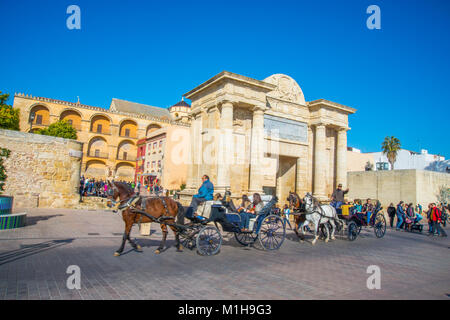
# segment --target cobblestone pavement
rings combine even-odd
[[[287,239],[279,251],[271,252],[242,247],[235,241],[233,236],[226,233],[221,251],[217,256],[203,257],[187,249],[180,253],[175,251],[173,234],[169,233],[168,249],[159,255],[153,254],[161,237],[159,226],[153,223],[151,237],[140,236],[136,225],[131,235],[143,246],[144,253],[134,252],[128,244],[122,257],[114,257],[113,253],[120,245],[123,228],[121,217],[107,211],[83,211],[48,209],[28,209],[28,226],[20,229],[0,231],[0,299],[448,299],[450,292],[450,242],[448,238],[428,237],[424,234],[412,234],[388,229],[384,239],[376,239],[372,229],[363,230],[357,241],[350,242],[340,235],[336,241],[328,243],[320,241],[313,247],[309,239],[302,243],[297,241],[292,231],[288,230]],[[78,265],[81,270],[81,290],[69,290],[66,286],[68,275],[66,271],[69,265]],[[369,265],[378,265],[381,270],[381,290],[368,290],[365,283],[370,275],[366,272]]]

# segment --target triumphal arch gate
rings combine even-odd
[[[354,113],[355,109],[323,99],[307,102],[301,89],[295,80],[285,74],[275,74],[262,81],[224,71],[185,94],[185,97],[191,100],[191,140],[187,187],[182,196],[186,199],[197,191],[202,182],[201,178],[204,174],[208,174],[215,186],[215,191],[223,194],[226,189],[231,190],[233,197],[255,193],[276,194],[280,200],[280,204],[284,203],[290,191],[296,191],[301,197],[307,192],[311,192],[320,199],[328,198],[338,183],[342,183],[345,188],[347,170],[346,163],[348,120],[348,115]]]

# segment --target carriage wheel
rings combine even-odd
[[[385,235],[386,229],[386,221],[383,213],[378,213],[374,224],[374,231],[377,238],[381,238]]]
[[[357,224],[353,221],[350,221],[348,224],[348,237],[349,241],[353,241],[357,238],[358,234],[358,228]]]
[[[253,233],[246,232],[244,233],[236,233],[234,234],[236,239],[238,242],[239,243],[244,246],[248,246],[254,243],[257,239],[258,235],[257,235]]]
[[[282,218],[278,216],[274,215],[269,215],[261,222],[261,226],[258,237],[260,243],[262,247],[266,250],[276,250],[280,248],[285,239],[286,233],[285,225]]]
[[[182,246],[191,250],[196,246],[195,240],[194,240],[192,235],[196,233],[199,230],[191,230],[190,232],[188,231],[184,231],[179,233],[180,242],[182,245]]]
[[[210,226],[206,226],[201,229],[196,238],[196,242],[197,252],[201,255],[214,255],[218,253],[221,247],[222,241],[222,237],[219,231],[216,227]]]

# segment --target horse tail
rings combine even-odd
[[[177,216],[176,223],[179,224],[184,225],[184,208],[180,202],[176,201],[177,206],[178,208],[177,212]]]

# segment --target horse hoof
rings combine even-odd
[[[158,248],[156,251],[155,249],[155,254],[160,254],[161,252]]]
[[[119,252],[115,252],[114,255],[116,257],[120,256],[120,253]]]
[[[332,237],[331,240],[336,240],[336,238],[334,237]]]
[[[138,246],[137,244],[136,249],[138,252],[143,252],[142,247],[139,245]]]
[[[325,243],[328,243],[330,241],[327,239],[325,239]]]
[[[183,252],[183,250],[179,248],[178,250],[177,248],[177,252]]]

